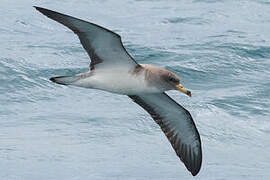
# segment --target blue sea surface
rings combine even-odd
[[[18,1],[2,0],[0,11],[0,180],[86,180],[147,180],[151,179],[160,180],[192,179],[209,180],[270,180],[270,0],[132,0],[122,1],[104,0],[30,0]],[[187,171],[158,126],[144,110],[134,103],[126,96],[118,95],[96,90],[62,86],[49,81],[49,77],[74,74],[88,70],[89,59],[76,36],[65,27],[45,17],[34,9],[33,5],[40,6],[74,16],[106,27],[120,34],[127,50],[137,62],[153,64],[173,71],[179,76],[183,85],[193,93],[192,99],[175,91],[168,91],[169,95],[191,112],[201,136],[203,152],[203,161],[201,171],[195,178]]]

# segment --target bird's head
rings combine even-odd
[[[170,90],[177,90],[191,97],[191,92],[188,90],[184,89],[181,83],[180,84],[180,80],[178,76],[173,73],[169,71],[164,71],[162,74],[162,79],[166,85],[169,89]]]

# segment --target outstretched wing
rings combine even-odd
[[[135,95],[129,96],[134,102],[138,104],[147,111],[161,128],[167,137],[170,142],[176,153],[189,171],[190,171],[194,177],[199,171],[201,167],[202,160],[202,156],[201,143],[200,136],[196,127],[190,114],[187,110],[177,103],[172,99],[165,93],[161,93],[159,94],[155,94]]]
[[[82,45],[87,52],[91,59],[90,68],[91,70],[97,68],[110,68],[122,66],[129,68],[135,67],[137,64],[133,59],[127,52],[122,44],[121,37],[117,34],[107,29],[95,24],[66,15],[53,11],[39,7],[33,6],[40,12],[50,18],[64,25],[70,29],[76,34],[77,34],[79,38]]]

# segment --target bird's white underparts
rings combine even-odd
[[[166,83],[167,79],[164,80],[161,74],[165,76],[170,75],[177,79],[177,76],[171,72],[167,70],[161,68],[146,64],[141,64],[137,67],[133,68],[110,67],[112,68],[102,68],[94,70],[90,70],[84,73],[77,74],[73,76],[66,76],[54,77],[50,80],[59,84],[77,86],[87,88],[98,89],[118,94],[129,95],[133,95],[153,93],[162,93],[168,90],[176,89],[190,96],[191,96],[190,91],[185,90],[180,83],[170,82]],[[175,80],[178,81],[178,79]]]

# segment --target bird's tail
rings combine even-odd
[[[72,85],[81,78],[77,76],[60,76],[58,77],[54,77],[50,78],[51,81],[57,83],[57,84],[66,85]]]

